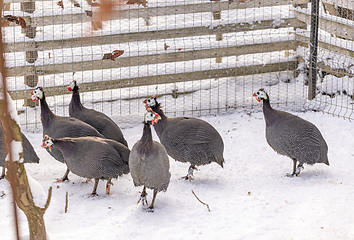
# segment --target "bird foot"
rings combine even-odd
[[[95,197],[100,196],[95,192],[91,192],[93,193],[89,194],[89,199],[91,197]]]
[[[188,174],[184,177],[182,177],[182,179],[189,180],[190,181],[194,179],[194,175],[193,174],[194,170],[199,170],[194,166],[190,166],[188,170]]]
[[[148,193],[145,192],[141,193],[141,195],[139,201],[137,203],[138,205],[141,201],[144,207],[145,204],[148,205],[147,199],[146,195],[147,197],[147,194]]]
[[[85,181],[81,182],[81,184],[86,184],[92,181],[92,179],[88,179]]]
[[[295,171],[291,174],[287,173],[286,176],[291,178],[297,176],[295,177],[299,177],[301,170],[305,168],[303,166],[299,166],[297,167],[296,167]]]
[[[153,213],[154,212],[154,208],[148,207],[144,210],[147,212],[149,212]]]
[[[69,180],[67,177],[66,179],[62,178],[58,178],[53,182],[62,182],[69,181]]]

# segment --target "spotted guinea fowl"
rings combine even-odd
[[[100,179],[107,179],[106,192],[108,195],[110,192],[111,179],[129,173],[129,165],[128,165],[130,150],[124,145],[113,140],[96,137],[81,137],[75,138],[67,137],[54,139],[45,134],[43,141],[42,147],[48,148],[50,151],[52,147],[57,147],[63,155],[70,171],[79,176],[90,179],[95,178],[95,184],[91,195],[96,195],[97,186]]]
[[[78,119],[70,117],[63,117],[56,115],[50,110],[46,100],[44,91],[42,87],[38,87],[31,92],[32,97],[31,97],[33,101],[40,100],[41,114],[41,118],[43,129],[43,136],[48,135],[54,138],[73,137],[95,136],[105,138],[95,128],[88,124],[83,122]],[[64,163],[65,162],[62,154],[59,149],[53,146],[52,151],[47,150],[54,158],[60,162]],[[70,171],[69,167],[64,175],[59,181],[63,181],[68,180],[68,175]]]
[[[169,171],[169,159],[165,149],[160,143],[153,141],[150,124],[155,125],[161,118],[157,113],[149,112],[145,114],[143,133],[141,139],[136,142],[131,151],[129,159],[129,166],[133,180],[135,186],[144,186],[138,204],[141,200],[143,204],[147,204],[146,195],[146,188],[153,189],[153,197],[152,202],[148,209],[153,211],[156,196],[159,191],[166,191],[169,184],[171,175]]]
[[[23,133],[21,131],[22,140],[23,152],[24,162],[27,163],[39,163],[39,158],[30,142],[29,141]],[[0,179],[3,179],[5,175],[5,159],[8,152],[6,149],[5,143],[5,139],[3,129],[0,123],[0,166],[3,168],[0,177]]]
[[[119,142],[123,144],[128,147],[127,141],[125,140],[122,132],[115,122],[106,115],[102,113],[92,109],[88,109],[83,106],[80,99],[79,91],[79,87],[77,84],[76,80],[73,80],[71,84],[67,87],[69,91],[72,91],[72,96],[71,101],[69,105],[69,113],[70,117],[76,118],[92,126],[106,138],[114,140]]]
[[[193,171],[197,166],[204,165],[215,162],[223,168],[224,158],[223,159],[224,144],[220,135],[214,127],[208,123],[200,119],[184,117],[168,118],[164,113],[160,105],[157,101],[155,96],[154,96],[144,100],[146,109],[150,109],[161,116],[161,120],[156,124],[154,124],[154,128],[159,138],[161,143],[165,148],[168,154],[177,161],[184,162],[188,162],[191,164],[188,170],[188,175],[184,178],[191,180],[193,175]]]
[[[316,163],[324,163],[329,165],[327,153],[328,149],[327,145],[318,128],[313,124],[299,117],[286,112],[273,109],[270,104],[269,97],[263,88],[253,94],[257,101],[263,100],[263,112],[266,124],[266,138],[269,145],[279,154],[287,156],[293,160],[293,172],[287,176],[299,176],[299,175],[304,163],[312,165]],[[299,162],[298,166],[295,165]]]

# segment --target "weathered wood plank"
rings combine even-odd
[[[335,16],[339,16],[337,15],[339,14],[336,8],[331,4],[325,3],[323,1],[323,6],[325,7],[325,11],[326,11],[330,14]]]
[[[174,74],[152,76],[126,79],[119,79],[107,81],[84,83],[80,83],[80,92],[104,90],[147,85],[162,84],[180,82],[199,80],[205,79],[240,76],[282,71],[287,70],[295,70],[297,67],[297,61],[293,61],[256,65],[244,66],[232,68],[217,69],[204,71],[189,72]],[[66,90],[66,86],[57,86],[53,87],[45,87],[46,96],[51,96],[63,94],[67,94]],[[30,90],[22,90],[20,91],[11,91],[10,94],[13,99],[24,99],[29,98]]]
[[[240,55],[257,53],[296,49],[295,41],[289,41],[285,38],[283,42],[279,42],[244,45],[224,48],[220,48],[177,52],[148,55],[126,58],[118,58],[114,61],[108,59],[104,60],[100,60],[68,63],[37,66],[20,66],[9,68],[7,72],[8,76],[17,76],[30,75],[35,73],[38,75],[54,74],[66,72],[75,72],[93,70],[117,68],[151,64],[152,63],[156,64],[161,63],[177,62],[201,59],[213,57],[217,58]]]
[[[163,39],[187,37],[197,36],[212,35],[217,31],[221,34],[225,33],[234,32],[254,31],[268,28],[273,25],[273,20],[265,20],[251,23],[245,22],[244,23],[220,25],[213,28],[201,26],[187,28],[142,32],[134,32],[123,34],[119,34],[96,37],[85,37],[81,38],[57,40],[40,42],[41,41],[33,42],[29,42],[5,43],[5,52],[33,51],[36,50],[41,51],[57,49],[81,47],[117,43],[140,41],[158,40]],[[302,27],[306,26],[304,23],[294,18],[289,19],[283,19],[277,28],[294,27]]]
[[[268,0],[256,1],[258,2],[250,1],[243,1],[245,2],[235,1],[230,4],[227,2],[213,2],[196,4],[176,5],[174,6],[158,7],[136,8],[113,11],[110,17],[111,20],[123,19],[142,18],[171,15],[184,14],[188,14],[204,12],[213,12],[217,11],[237,9],[254,8],[274,6],[296,4],[301,4],[308,3],[310,0],[280,0],[276,1]],[[80,13],[78,14],[45,16],[41,17],[32,17],[31,22],[33,27],[38,27],[59,24],[71,24],[89,22],[95,17],[95,13],[93,13],[93,17],[89,17],[86,13]]]
[[[354,58],[354,51],[343,48],[338,46],[332,45],[328,43],[322,42],[324,41],[319,40],[318,45],[321,48],[326,49],[339,54]],[[310,47],[308,46],[309,42],[309,37],[303,35],[297,34],[296,35],[296,41],[298,41],[299,45],[306,47]]]
[[[338,6],[344,8],[351,9],[349,10],[354,10],[354,1],[352,0],[320,0],[323,2],[321,3],[326,3],[334,6]]]
[[[320,16],[319,19],[319,28],[336,36],[339,37],[350,40],[354,40],[354,24],[349,24],[349,21],[354,22],[349,20],[348,19],[348,24],[345,24],[324,18]],[[306,24],[310,24],[311,22],[311,15],[309,14],[298,11],[295,10],[296,18],[306,23]]]
[[[144,18],[154,16],[159,16],[205,12],[210,12],[234,9],[256,8],[265,7],[285,5],[294,5],[305,4],[309,2],[309,0],[270,0],[248,1],[233,1],[230,5],[228,1],[215,2],[216,1],[193,4],[176,5],[160,7],[149,7],[130,8],[129,5],[125,5],[123,10],[113,12],[111,16],[111,20],[126,18],[136,18],[140,17]],[[71,18],[76,19],[80,22],[89,22],[92,18],[87,16],[86,13],[79,14],[61,15],[60,14],[46,17],[35,17],[31,19],[39,26],[43,26],[57,24],[65,24],[72,23]],[[24,0],[4,0],[5,3],[20,3]],[[47,1],[45,0],[36,0],[39,1]]]

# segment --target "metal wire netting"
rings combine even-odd
[[[212,1],[208,0],[192,1],[159,1],[127,1],[117,3],[102,22],[99,17],[100,11],[99,2],[85,1],[37,1],[21,3],[17,0],[7,0],[3,16],[11,16],[17,20],[9,21],[4,28],[5,55],[8,72],[9,89],[19,112],[21,127],[26,131],[41,131],[40,108],[30,98],[30,91],[37,86],[43,86],[48,104],[54,113],[61,116],[68,116],[68,105],[72,96],[66,88],[74,78],[79,83],[83,105],[105,113],[124,128],[140,122],[145,109],[141,102],[148,96],[157,95],[168,116],[196,116],[226,112],[238,108],[252,109],[261,107],[252,98],[252,93],[261,87],[265,87],[271,98],[273,106],[279,109],[302,110],[309,108],[328,109],[328,105],[342,104],[325,95],[318,94],[309,104],[307,100],[308,84],[309,23],[302,17],[309,14],[311,5],[307,0],[257,1]],[[322,94],[323,86],[333,86],[327,74],[324,81],[320,81],[318,92]],[[325,58],[324,50],[319,49],[319,63]],[[26,22],[26,29],[21,24],[20,17]],[[349,112],[350,101],[346,103]]]
[[[353,76],[354,56],[353,52],[354,48],[353,17],[354,6],[352,1],[335,1],[321,0],[319,3],[319,9],[318,33],[318,51],[316,63],[317,67],[316,97],[311,101],[307,101],[305,105],[305,109],[313,109],[318,110],[351,120],[353,119],[353,83],[354,85]],[[299,55],[303,56],[305,60],[304,68],[308,68],[309,64],[310,54],[309,50],[306,46],[298,48]],[[303,10],[299,10],[299,15],[306,16],[310,12]],[[309,34],[304,31],[297,31],[303,37]]]

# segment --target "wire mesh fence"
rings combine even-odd
[[[352,1],[337,1],[319,0],[318,28],[318,52],[316,64],[317,66],[317,72],[316,97],[311,101],[307,101],[305,105],[305,109],[314,109],[352,120],[353,118],[353,59],[354,35],[353,30],[354,26],[353,17],[354,6]],[[306,45],[298,48],[298,53],[304,60],[303,68],[308,69],[310,56],[311,53]],[[305,9],[297,9],[297,17],[301,20],[309,24],[310,16],[310,12]],[[297,39],[301,41],[308,39],[309,33],[304,30],[297,30]]]
[[[32,1],[6,0],[4,8],[4,34],[6,64],[8,69],[8,85],[20,117],[21,127],[26,131],[41,131],[40,108],[31,101],[29,92],[37,86],[43,86],[49,106],[54,113],[61,116],[68,116],[68,105],[72,96],[66,87],[74,79],[79,83],[83,106],[106,113],[122,127],[140,122],[145,109],[141,103],[146,97],[157,95],[168,116],[196,116],[226,112],[231,109],[259,107],[252,99],[252,92],[264,86],[271,97],[272,105],[280,109],[301,110],[308,108],[323,109],[336,104],[351,111],[351,100],[336,102],[339,98],[331,98],[332,91],[341,84],[351,86],[350,80],[340,80],[332,75],[331,81],[325,67],[338,64],[338,59],[344,56],[342,52],[328,55],[324,49],[319,49],[319,63],[324,64],[319,72],[323,78],[319,80],[316,99],[312,101],[306,101],[308,92],[307,75],[309,47],[309,25],[308,18],[311,4],[306,0],[219,1],[133,0],[118,2],[108,2],[111,10],[100,22],[100,5],[105,2],[88,0]],[[320,29],[320,48],[323,34],[324,30]],[[353,90],[346,89],[347,99]],[[337,42],[350,40],[335,38]],[[341,14],[351,15],[342,9]],[[348,63],[346,72],[352,67]]]

